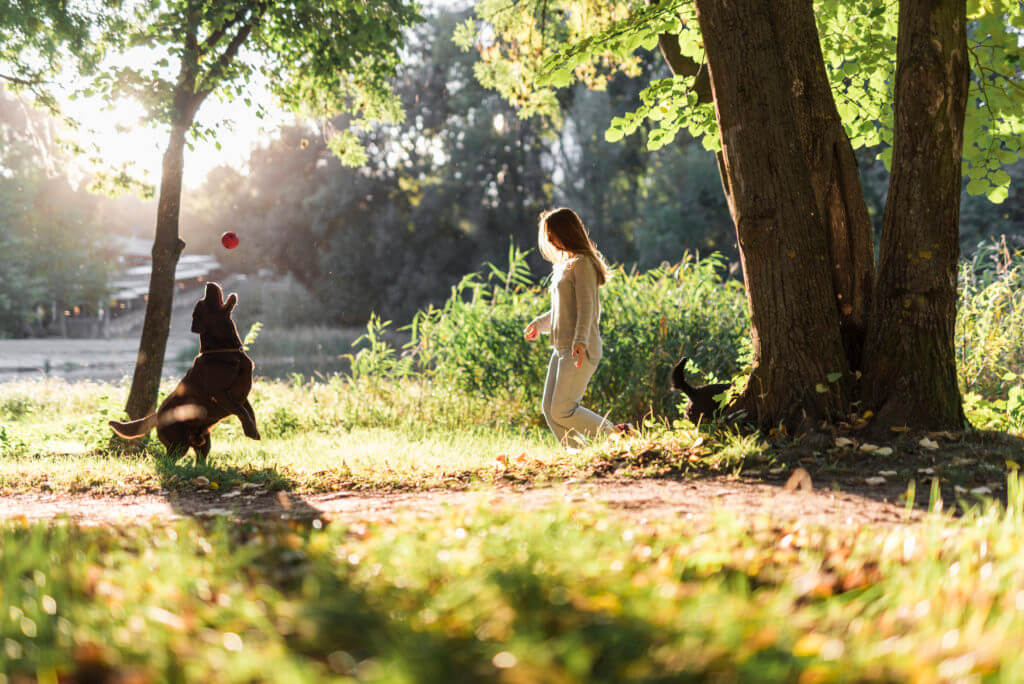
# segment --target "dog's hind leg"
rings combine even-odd
[[[205,465],[207,461],[207,458],[211,450],[212,444],[209,433],[204,433],[194,440],[192,446],[195,452],[197,465]]]

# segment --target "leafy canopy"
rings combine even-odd
[[[210,137],[213,130],[194,120],[197,109],[209,94],[225,101],[240,101],[264,115],[264,105],[249,97],[249,83],[259,75],[282,107],[308,115],[325,117],[338,113],[346,114],[350,126],[368,125],[372,121],[401,119],[402,111],[389,85],[400,60],[404,28],[420,20],[419,11],[413,0],[292,0],[284,2],[265,0],[108,0],[106,29],[106,39],[117,47],[118,57],[101,63],[81,89],[81,94],[113,101],[129,95],[146,106],[150,123],[186,127],[192,140]],[[331,147],[344,161],[359,164],[366,157],[354,133],[346,130],[332,138]]]
[[[465,49],[475,48],[481,53],[475,76],[516,105],[522,117],[541,116],[559,124],[557,90],[578,81],[591,88],[602,89],[617,72],[637,76],[640,50],[655,50],[660,33],[677,34],[682,55],[701,65],[704,61],[702,39],[693,0],[612,0],[531,0],[512,4],[509,0],[482,0],[476,4],[477,17],[466,21],[458,30],[455,41]],[[970,179],[967,190],[999,203],[1007,197],[1010,177],[1003,168],[1021,158],[1020,136],[1024,133],[1024,89],[1020,44],[1024,36],[1024,10],[1019,0],[968,0],[968,49],[972,74],[966,119],[962,169]],[[826,68],[840,116],[855,148],[879,146],[878,156],[888,165],[891,159],[898,0],[814,0],[818,30]],[[712,103],[698,103],[693,76],[676,76],[653,80],[641,94],[637,109],[612,119],[604,137],[612,143],[644,127],[650,150],[669,144],[683,127],[710,149],[720,147]]]
[[[0,82],[12,90],[29,90],[34,94],[36,101],[52,112],[56,112],[56,101],[48,89],[64,64],[74,64],[81,71],[91,71],[103,55],[103,44],[95,39],[93,28],[105,23],[106,13],[102,10],[116,0],[82,0],[76,2],[65,0],[0,0]]]

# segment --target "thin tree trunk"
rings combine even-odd
[[[177,125],[172,128],[168,145],[163,159],[155,238],[152,250],[152,269],[139,352],[126,410],[132,421],[155,411],[172,313],[176,266],[185,244],[178,236],[183,168],[183,151],[187,126]]]
[[[967,59],[965,0],[900,0],[895,93],[895,120],[892,170],[884,217],[876,294],[866,350],[865,392],[868,403],[876,409],[878,427],[901,424],[930,429],[960,429],[965,421],[955,370],[954,335],[956,308],[959,209],[963,131],[969,72]]]
[[[696,0],[705,45],[722,145],[720,168],[737,233],[752,324],[754,367],[747,388],[734,405],[749,411],[762,428],[784,423],[796,429],[814,428],[816,420],[835,414],[848,402],[846,383],[828,383],[827,375],[848,370],[834,297],[828,230],[824,213],[815,210],[818,202],[801,139],[800,112],[783,46],[793,49],[800,44],[787,33],[798,31],[803,24],[793,22],[793,13],[806,12],[814,20],[810,1],[767,3],[760,0]]]

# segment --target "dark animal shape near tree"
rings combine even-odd
[[[684,393],[689,399],[685,411],[686,418],[695,425],[719,417],[722,410],[721,406],[715,397],[728,390],[732,386],[728,383],[717,383],[694,387],[686,381],[686,365],[688,358],[683,356],[674,367],[671,374],[671,386],[673,390]]]
[[[219,284],[208,282],[204,297],[197,302],[193,312],[192,331],[200,335],[200,351],[191,368],[175,389],[162,403],[156,412],[132,422],[110,421],[110,425],[119,436],[133,440],[143,436],[156,426],[158,437],[170,456],[181,457],[191,448],[195,450],[198,462],[204,463],[211,449],[210,428],[229,415],[236,415],[242,424],[245,435],[256,440],[260,439],[253,409],[247,397],[252,385],[253,362],[245,353],[231,314],[237,302],[237,295],[233,293],[225,300]]]

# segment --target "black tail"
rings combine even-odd
[[[695,389],[686,382],[686,373],[685,369],[688,358],[683,356],[674,367],[671,373],[671,386],[672,390],[682,392],[689,397]]]

